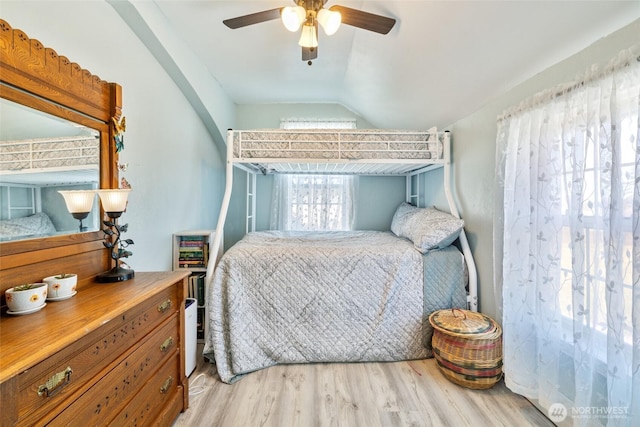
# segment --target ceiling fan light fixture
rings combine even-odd
[[[333,35],[337,31],[341,24],[341,20],[342,18],[340,12],[328,10],[323,8],[318,11],[317,15],[317,19],[323,28],[325,32],[328,36]]]
[[[282,9],[281,16],[282,22],[286,29],[292,32],[296,32],[300,28],[301,24],[305,21],[306,16],[306,12],[304,8],[300,6],[292,6],[290,7],[285,7]]]
[[[298,44],[303,47],[310,48],[314,48],[318,46],[317,31],[315,25],[306,23],[302,27],[301,36]]]

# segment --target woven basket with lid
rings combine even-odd
[[[466,310],[452,309],[436,311],[430,315],[429,320],[434,329],[432,344],[434,355],[440,370],[446,378],[459,385],[474,389],[484,389],[489,388],[496,384],[502,377],[502,331],[499,325],[491,318],[483,314]]]

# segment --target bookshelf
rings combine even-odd
[[[189,270],[191,273],[188,280],[188,297],[196,299],[197,303],[197,338],[198,342],[203,342],[205,331],[205,320],[206,312],[205,307],[206,303],[205,298],[205,282],[207,266],[214,256],[213,262],[217,262],[222,254],[222,247],[213,252],[211,246],[213,243],[215,231],[211,230],[189,230],[187,231],[177,232],[173,234],[173,270],[180,271]]]

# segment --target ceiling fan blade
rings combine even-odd
[[[318,47],[313,48],[303,47],[302,48],[302,60],[305,61],[309,61],[317,58],[318,54]]]
[[[382,34],[387,34],[392,29],[395,24],[396,20],[394,19],[343,6],[335,5],[329,8],[332,11],[336,11],[340,13],[342,17],[342,23],[348,25],[375,32]]]
[[[281,8],[277,8],[275,9],[267,10],[260,12],[255,13],[234,18],[223,20],[223,22],[228,28],[235,29],[259,23],[271,20],[279,19],[281,15]]]

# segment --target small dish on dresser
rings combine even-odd
[[[41,306],[25,310],[19,311],[15,311],[7,310],[6,314],[15,315],[24,315],[33,313],[38,311],[45,307],[48,304],[44,303]]]
[[[52,302],[58,301],[62,301],[70,298],[77,294],[77,291],[73,291],[73,292],[67,295],[60,296],[56,297],[50,296],[47,297],[47,301],[54,301]]]
[[[64,273],[62,274],[46,277],[42,281],[48,285],[48,296],[53,297],[47,299],[54,301],[58,298],[65,299],[75,294],[77,283],[77,275],[72,273]]]
[[[5,298],[6,304],[11,314],[15,313],[30,312],[36,311],[43,307],[48,294],[48,286],[44,283],[29,283],[8,288],[5,292]]]

